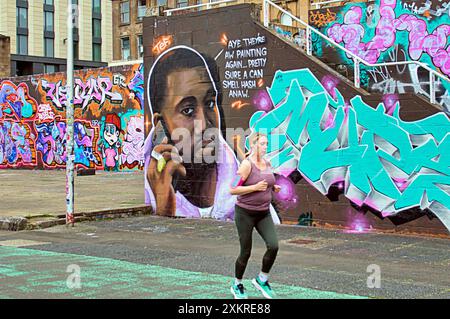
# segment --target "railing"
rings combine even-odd
[[[182,11],[191,9],[195,8],[206,7],[206,9],[210,9],[211,7],[212,6],[220,4],[228,3],[238,1],[236,0],[223,0],[219,1],[216,1],[199,4],[180,8],[169,9],[164,11],[165,12],[167,16],[171,16],[173,12]]]
[[[430,90],[430,103],[436,104],[435,75],[443,80],[450,82],[450,79],[431,68],[427,64],[417,61],[403,61],[379,63],[372,64],[366,61],[322,33],[289,12],[269,0],[262,0],[263,4],[263,24],[267,29],[269,26],[269,20],[270,16],[269,11],[269,7],[271,6],[292,18],[306,29],[305,35],[306,49],[306,53],[311,56],[312,54],[311,31],[332,45],[345,52],[348,56],[352,57],[354,66],[354,84],[356,88],[360,88],[360,65],[361,63],[369,67],[382,67],[415,64],[425,69],[429,72]],[[181,8],[176,8],[163,11],[169,16],[174,12],[183,10],[187,10],[195,8],[205,7],[208,9],[215,5],[234,2],[237,0],[220,0],[222,1],[209,2]],[[346,0],[333,0],[313,4],[320,5],[336,2],[342,2]]]
[[[322,33],[289,12],[269,0],[263,0],[263,24],[267,29],[269,26],[269,5],[277,9],[283,13],[290,16],[294,20],[306,28],[305,38],[306,44],[306,50],[308,55],[312,55],[311,31],[329,43],[343,51],[353,58],[354,68],[354,84],[356,88],[360,88],[360,63],[361,63],[369,67],[395,66],[400,65],[415,64],[425,69],[429,72],[430,88],[430,103],[434,104],[436,103],[435,90],[435,76],[437,76],[443,80],[450,82],[450,79],[434,70],[427,65],[418,61],[403,61],[393,62],[377,63],[373,64],[366,61]]]
[[[321,7],[319,6],[324,5],[335,3],[346,2],[349,0],[332,0],[331,1],[317,2],[313,2],[312,0],[310,4],[313,6],[316,6],[315,9],[320,9]]]

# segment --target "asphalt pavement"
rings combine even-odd
[[[237,234],[233,222],[147,216],[78,223],[74,227],[60,226],[39,230],[14,232],[0,231],[0,298],[232,298],[228,288],[233,277],[234,263],[239,251]],[[279,254],[271,273],[270,282],[281,298],[450,298],[450,252],[448,239],[374,233],[346,233],[334,230],[282,225],[277,227],[280,244]],[[261,260],[265,250],[264,244],[255,230],[252,255],[243,281],[251,298],[262,298],[251,285],[250,281],[260,270]],[[375,271],[379,277],[379,288],[373,285]]]

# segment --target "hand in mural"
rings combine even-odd
[[[275,193],[279,193],[281,191],[281,187],[282,186],[278,185],[275,184],[273,188],[273,189]]]
[[[158,169],[158,161],[153,156],[150,161],[147,176],[150,186],[154,193],[156,201],[156,214],[167,216],[175,216],[176,206],[176,200],[175,191],[172,184],[174,174],[181,174],[182,176],[186,176],[186,170],[182,163],[182,159],[178,152],[177,148],[171,144],[167,144],[168,140],[166,136],[162,142],[162,143],[154,147],[154,152],[162,155],[166,163],[164,167]]]

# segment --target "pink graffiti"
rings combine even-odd
[[[79,78],[75,79],[74,84],[74,103],[75,107],[81,107],[85,112],[89,105],[94,102],[99,104],[101,108],[108,99],[112,103],[118,104],[122,103],[123,99],[120,93],[112,91],[113,85],[109,77],[98,76],[97,78],[90,77],[85,83]],[[67,90],[66,86],[63,85],[61,80],[56,83],[51,83],[42,78],[41,85],[46,94],[46,98],[53,103],[58,110],[64,110],[67,99],[66,98]]]
[[[144,144],[144,121],[142,117],[132,116],[128,122],[127,127],[127,131],[124,137],[122,155],[122,163],[129,168],[133,168],[134,166],[138,165],[139,168],[143,167],[144,161],[144,154],[143,150]]]
[[[446,50],[447,42],[447,38],[450,34],[450,25],[443,24],[437,27],[432,33],[428,33],[426,22],[412,14],[403,14],[396,18],[394,10],[396,5],[396,0],[381,0],[379,10],[380,18],[375,30],[375,35],[372,40],[366,43],[362,42],[365,32],[365,27],[361,24],[361,19],[363,15],[362,8],[356,6],[352,7],[345,13],[343,24],[337,23],[330,27],[327,32],[328,36],[338,43],[344,43],[345,48],[370,63],[376,63],[382,53],[390,48],[394,45],[396,38],[396,32],[405,30],[409,32],[409,54],[412,60],[419,60],[423,53],[427,53],[432,59],[433,63],[436,67],[440,68],[443,73],[450,75],[450,45]]]
[[[386,108],[386,113],[390,115],[392,115],[394,111],[398,104],[399,100],[398,96],[395,94],[385,94],[382,99],[384,104]]]
[[[335,90],[340,81],[336,78],[330,75],[327,75],[322,78],[321,82],[324,87],[331,96],[335,99],[337,98]]]

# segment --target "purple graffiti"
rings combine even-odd
[[[327,75],[322,78],[321,82],[324,87],[331,96],[335,99],[337,98],[337,96],[335,90],[340,81],[336,78],[335,77],[330,75]]]
[[[38,134],[36,145],[37,151],[41,153],[43,162],[47,166],[62,166],[66,164],[67,157],[65,149],[66,141],[66,123],[59,119],[54,121],[36,125],[36,130]],[[95,138],[94,129],[85,126],[88,125],[81,121],[77,121],[74,123],[75,161],[76,164],[81,164],[87,167],[92,167],[100,162],[93,152],[94,138]]]
[[[295,190],[295,184],[288,178],[279,174],[276,178],[276,184],[281,186],[281,189],[279,193],[274,193],[274,197],[277,201],[281,202],[283,209],[291,209],[295,208],[298,204],[298,197]]]
[[[31,164],[33,160],[33,154],[32,150],[33,142],[33,136],[29,134],[29,128],[24,124],[6,121],[4,122],[0,122],[0,165],[11,165],[15,166],[21,163],[26,164]]]
[[[101,108],[107,100],[115,104],[120,104],[123,100],[120,93],[112,91],[113,85],[109,77],[98,76],[97,78],[90,77],[85,83],[79,78],[75,79],[74,84],[74,106],[82,108],[83,112],[87,111],[89,105],[94,102],[98,104]],[[46,98],[53,103],[58,110],[64,110],[66,101],[67,88],[63,85],[61,80],[56,83],[52,83],[42,78],[41,82],[41,86],[46,93]]]
[[[261,90],[256,93],[256,94],[253,99],[253,104],[257,110],[268,112],[273,108],[273,105],[269,95],[268,94],[265,90]]]
[[[380,0],[379,12],[380,18],[375,30],[375,36],[367,43],[362,42],[365,32],[365,28],[361,22],[363,11],[361,7],[356,6],[352,7],[345,13],[343,24],[337,23],[331,26],[327,32],[328,36],[338,43],[343,43],[348,50],[370,63],[376,63],[382,53],[392,47],[395,43],[397,31],[409,31],[409,55],[412,60],[419,60],[424,52],[428,54],[432,59],[434,65],[447,75],[450,75],[450,47],[447,47],[447,38],[450,34],[450,25],[444,24],[439,26],[430,34],[427,29],[427,23],[423,20],[411,14],[402,14],[397,18],[394,10],[396,6],[396,0]]]
[[[41,153],[43,162],[47,165],[51,166],[60,165],[64,165],[66,161],[66,154],[65,149],[66,139],[65,141],[66,124],[63,122],[59,122],[53,121],[53,122],[36,125],[36,130],[38,134],[36,143],[37,151]]]

